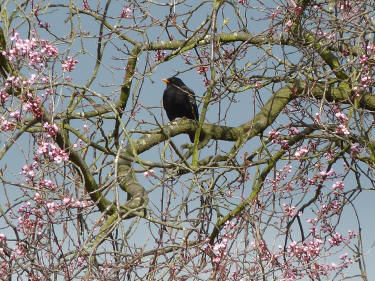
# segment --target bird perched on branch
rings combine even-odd
[[[184,118],[192,119],[198,121],[199,119],[198,108],[196,104],[194,92],[186,86],[182,80],[176,77],[171,77],[167,79],[162,79],[167,85],[163,95],[163,105],[169,120],[172,121],[178,118]],[[194,142],[195,133],[193,132],[188,134],[191,142]]]

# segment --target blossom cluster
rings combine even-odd
[[[224,224],[224,229],[225,233],[221,236],[223,236],[220,242],[215,243],[214,245],[210,245],[209,247],[212,251],[214,255],[214,257],[212,260],[213,264],[219,266],[225,261],[228,256],[228,252],[227,249],[229,240],[234,238],[233,233],[233,232],[236,228],[236,224],[232,222],[228,221]]]
[[[153,60],[156,62],[161,61],[166,57],[167,53],[165,50],[157,50],[155,56],[154,54]]]
[[[28,92],[22,100],[23,104],[23,109],[26,111],[30,112],[36,117],[41,117],[42,115],[41,103],[41,99],[39,96],[35,96]]]
[[[293,185],[293,181],[289,180],[288,177],[291,174],[293,167],[292,165],[285,165],[280,169],[276,171],[274,176],[272,177],[267,177],[265,180],[271,184],[272,192],[277,192],[275,191],[284,192],[289,192],[293,190],[294,189]],[[283,182],[285,181],[287,182],[284,186]]]
[[[33,66],[37,68],[44,68],[46,62],[50,60],[55,58],[59,53],[58,49],[47,40],[39,40],[34,37],[30,39],[20,39],[19,33],[15,32],[11,39],[14,45],[13,47],[7,51],[3,51],[2,54],[7,57],[9,61],[14,63],[18,60],[23,59],[27,59],[28,65]]]
[[[46,137],[49,138],[55,137],[58,131],[58,128],[56,124],[54,123],[50,124],[52,123],[44,122],[43,124],[43,128],[45,129],[47,133]]]
[[[71,72],[75,69],[75,66],[78,62],[79,61],[70,57],[66,57],[68,58],[63,62],[62,66],[62,70],[64,71]]]
[[[65,162],[69,160],[69,158],[68,153],[64,150],[56,146],[55,144],[46,142],[40,142],[37,150],[38,154],[41,154],[51,158],[57,163]]]
[[[279,131],[272,129],[269,133],[269,138],[273,144],[280,144],[283,149],[287,149],[289,148],[288,141],[282,138]]]
[[[133,16],[133,11],[130,7],[126,6],[123,6],[120,17],[125,18],[132,18]]]

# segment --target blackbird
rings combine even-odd
[[[186,117],[184,118],[192,119],[198,121],[199,119],[198,108],[196,104],[194,92],[186,86],[182,80],[177,77],[171,77],[167,79],[162,79],[167,85],[163,95],[163,105],[169,120],[172,121],[179,117],[181,118]],[[195,132],[193,132],[188,134],[191,142],[194,142]]]

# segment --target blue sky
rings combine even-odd
[[[165,85],[160,79],[180,73],[179,77],[196,93],[199,106],[201,110],[200,98],[205,94],[203,77],[199,75],[195,69],[188,65],[180,58],[176,58],[170,61],[160,64],[151,71],[147,71],[146,76],[140,84],[133,83],[132,98],[138,97],[139,109],[135,123],[126,113],[123,120],[125,124],[129,119],[129,130],[138,129],[148,129],[157,127],[155,121],[166,124],[168,122],[161,103],[162,95]],[[103,65],[98,74],[98,78],[92,86],[95,91],[106,96],[112,101],[116,101],[125,71],[124,70],[127,58],[123,51],[125,47],[123,42],[112,35],[111,42],[102,41],[108,46],[103,56]],[[81,40],[77,37],[73,44],[59,45],[60,52],[70,56],[74,56],[79,61],[74,71],[70,74],[73,83],[80,84],[85,83],[93,70],[95,62],[97,39],[87,39]],[[361,223],[364,252],[367,257],[367,271],[369,281],[375,274],[375,270],[370,263],[375,257],[373,251],[375,236],[375,229],[372,216],[372,197],[370,192],[362,192],[355,201],[356,210]],[[232,103],[229,110],[228,118],[222,124],[229,126],[236,126],[251,118],[260,109],[252,107],[255,101],[252,89],[236,96],[236,102]],[[25,163],[23,159],[31,154],[26,149],[33,142],[27,138],[22,138],[6,157],[1,162],[1,168],[8,167],[8,176],[14,180],[19,177],[18,173]],[[39,16],[44,21],[50,22],[52,26],[50,30],[55,36],[65,36],[70,33],[68,15],[64,13],[57,12]],[[339,229],[345,232],[349,229],[357,230],[356,215],[349,207],[344,213]],[[225,112],[229,104],[222,103],[210,105],[206,120],[209,124],[218,122],[218,111]],[[267,21],[256,21],[257,15],[249,11],[247,15],[249,19],[248,29],[255,33],[267,28]],[[98,32],[99,27],[85,16],[81,16],[75,24],[81,21],[82,30],[94,34]],[[206,3],[196,15],[196,19],[192,20],[191,28],[199,26],[210,11],[210,3]],[[162,28],[156,26],[147,33],[147,41],[167,39],[166,35]],[[160,161],[160,154],[164,146],[162,145],[142,154],[142,159],[153,161]],[[156,189],[149,195],[151,200],[150,204],[161,208],[163,204],[160,200],[166,190]],[[169,6],[155,6],[151,11],[154,16],[162,19],[169,15]],[[150,236],[140,227],[136,231],[134,243],[143,242],[151,240]],[[235,26],[233,9],[228,8],[223,15],[219,15],[221,23],[224,19],[229,19],[228,25]],[[188,187],[182,182],[176,189],[174,196],[180,200],[188,193]],[[246,60],[250,62],[256,61],[260,58],[261,52],[254,48],[250,48]],[[138,78],[142,77],[144,67],[148,67],[146,53],[140,57],[138,67],[139,71]],[[149,182],[139,173],[138,179],[148,191],[159,184],[155,181]],[[259,145],[258,139],[245,145],[241,152],[252,151]],[[187,135],[182,135],[172,139],[178,146],[189,141]],[[113,120],[105,120],[103,124],[103,130],[110,133],[113,125]],[[216,145],[212,145],[201,153],[200,158],[215,152]],[[260,95],[264,103],[273,91],[269,88],[262,91]],[[19,195],[17,189],[7,187],[9,197],[15,198]],[[112,7],[112,11],[121,11],[123,2],[117,0]],[[220,142],[220,149],[226,151],[230,149],[231,143]],[[55,39],[50,33],[40,30],[41,38]],[[29,30],[25,27],[19,30],[20,37],[26,38]],[[345,184],[349,189],[356,183],[350,178],[345,180]],[[280,48],[274,48],[273,52],[281,58],[283,54]],[[81,131],[83,123],[79,121],[71,122]],[[187,7],[177,6],[175,12],[180,14]],[[263,6],[255,1],[250,1],[250,5]],[[69,95],[71,90],[59,89],[65,94]],[[8,233],[9,229],[0,229],[0,233]],[[145,123],[136,127],[137,123],[142,119]],[[124,222],[126,228],[134,221]],[[296,54],[292,58],[299,60],[301,56]],[[277,121],[281,123],[287,121],[281,117]],[[255,176],[255,168],[251,172],[251,177]],[[129,105],[134,104],[134,99],[130,99]],[[161,177],[162,171],[155,170]],[[153,57],[154,53],[150,52],[149,57]],[[175,39],[180,39],[176,32]],[[130,37],[135,32],[129,32]],[[178,201],[173,207],[178,207]],[[103,33],[109,32],[105,28]],[[141,39],[141,34],[136,35]],[[63,101],[59,106],[64,106]],[[0,202],[4,204],[4,198]],[[149,247],[153,246],[151,241]],[[158,230],[157,226],[153,230]]]

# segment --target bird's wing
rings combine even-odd
[[[189,99],[189,107],[191,107],[191,111],[193,116],[193,119],[198,120],[199,118],[198,108],[196,102],[195,97],[195,93],[189,88],[185,85],[181,87],[181,90],[185,92],[188,95]]]
[[[163,106],[166,112],[167,116],[170,121],[173,121],[176,117],[175,109],[173,105],[173,95],[171,95],[171,89],[168,89],[168,88],[164,91],[163,98]]]

